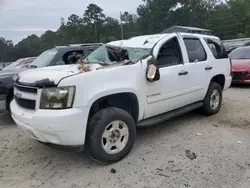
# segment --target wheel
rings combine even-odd
[[[100,110],[90,118],[87,130],[85,149],[87,153],[92,159],[101,164],[111,164],[121,160],[128,155],[132,148],[136,137],[136,128],[134,120],[131,115],[124,110],[112,107],[108,107]]]
[[[221,107],[222,99],[222,91],[221,87],[218,83],[214,82],[211,82],[204,100],[203,103],[202,112],[206,115],[210,116],[215,114],[218,113]]]

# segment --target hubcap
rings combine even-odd
[[[107,126],[103,133],[102,138],[102,146],[105,152],[109,154],[116,154],[123,150],[125,147],[128,141],[129,134],[128,127],[123,121],[113,121]]]
[[[218,90],[213,90],[210,100],[210,105],[213,110],[215,110],[219,105],[220,99],[220,95]]]

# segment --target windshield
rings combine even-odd
[[[125,47],[121,47],[105,45],[102,45],[90,54],[89,54],[85,60],[88,62],[92,63],[101,62],[108,64],[113,64],[119,62],[121,62],[127,60],[131,60],[136,61],[146,57],[151,54],[151,49],[149,48],[145,48]]]
[[[3,69],[4,70],[8,70],[12,69],[17,68],[18,65],[22,63],[21,62],[25,59],[18,59],[18,60],[12,63]]]
[[[246,48],[240,48],[236,49],[229,54],[230,59],[235,59],[233,60],[242,59],[250,59],[250,48],[248,47]]]
[[[49,65],[50,65],[51,62],[57,53],[58,52],[56,48],[54,48],[43,52],[40,56],[30,64],[30,67],[37,67],[37,68],[41,67],[45,67]]]

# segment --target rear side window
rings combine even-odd
[[[211,39],[207,38],[204,38],[204,39],[208,45],[215,58],[218,59],[228,58],[227,51],[226,53],[226,48],[221,44],[219,44],[215,41]]]
[[[203,46],[199,39],[193,38],[184,38],[184,41],[186,46],[189,59],[189,62],[192,63],[205,61],[207,58],[207,56]]]

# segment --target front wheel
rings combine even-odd
[[[209,116],[218,113],[221,107],[222,99],[222,91],[221,87],[218,83],[214,82],[212,82],[209,87],[205,98],[203,102],[203,105],[202,110],[204,114]]]
[[[92,117],[90,119],[88,126],[86,138],[86,150],[89,156],[93,159],[99,163],[104,164],[109,164],[114,163],[126,157],[132,148],[135,140],[136,134],[136,128],[134,120],[130,114],[123,110],[116,108],[110,107],[101,110]]]

